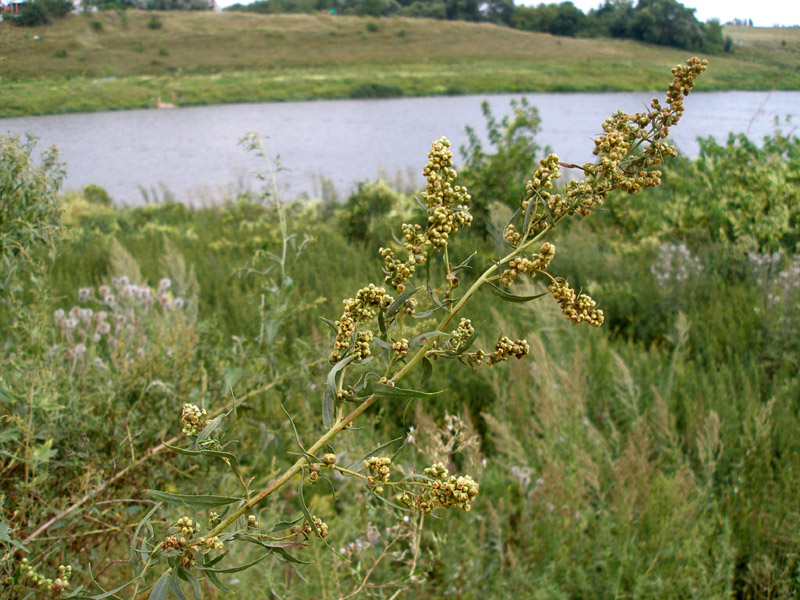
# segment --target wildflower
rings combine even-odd
[[[167,278],[162,278],[159,282],[159,291],[162,292],[169,290],[172,285],[171,279]]]
[[[180,297],[174,298],[173,305],[178,311],[184,307],[185,303],[184,299]]]

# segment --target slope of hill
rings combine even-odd
[[[664,67],[683,61],[690,52],[621,40],[560,38],[545,34],[528,33],[489,24],[397,18],[375,19],[321,15],[271,15],[171,12],[111,12],[72,16],[42,29],[26,29],[0,23],[0,116],[102,110],[155,106],[157,98],[183,105],[295,99],[536,91],[592,91],[652,89],[663,79]],[[714,56],[702,89],[800,89],[800,29],[727,29],[737,42],[734,55]]]

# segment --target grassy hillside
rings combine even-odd
[[[687,52],[620,40],[559,38],[546,34],[528,33],[487,24],[404,19],[372,19],[315,15],[276,15],[110,12],[92,15],[74,15],[43,29],[24,29],[0,23],[0,116],[114,109],[154,106],[158,96],[181,105],[293,99],[531,91],[582,91],[650,89],[656,87],[666,67],[686,59]],[[726,32],[736,39],[736,52],[731,56],[712,57],[712,65],[702,89],[800,89],[797,58],[800,54],[800,32],[794,29],[778,30],[733,28]],[[155,18],[162,26],[156,29],[149,26]]]

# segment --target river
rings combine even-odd
[[[472,125],[481,136],[486,136],[480,104],[486,99],[497,117],[509,113],[509,101],[521,94],[244,104],[140,110],[0,119],[0,133],[32,134],[39,139],[39,149],[56,144],[67,167],[66,188],[79,188],[92,182],[105,188],[117,204],[141,203],[146,198],[163,200],[167,189],[175,199],[200,206],[228,198],[243,190],[258,187],[254,175],[264,164],[237,142],[249,131],[264,135],[268,155],[280,158],[279,186],[285,199],[302,194],[317,198],[328,180],[343,198],[359,181],[374,179],[382,172],[405,185],[419,185],[430,142],[444,135],[450,139],[455,151],[466,142],[465,125]],[[787,134],[800,120],[800,92],[770,92],[695,92],[687,99],[684,119],[673,131],[673,139],[681,151],[693,157],[698,151],[697,137],[713,136],[722,142],[729,133],[744,133],[756,141],[774,132],[776,117]],[[592,138],[601,132],[600,125],[606,117],[619,108],[632,113],[643,110],[653,97],[653,92],[634,93],[569,93],[525,94],[526,99],[538,109],[542,122],[538,142],[549,147],[564,160],[578,164],[591,160]]]

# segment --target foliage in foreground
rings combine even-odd
[[[798,281],[792,247],[776,258],[742,238],[719,238],[715,228],[669,226],[631,236],[665,208],[628,198],[627,209],[598,211],[585,223],[560,222],[553,245],[566,248],[546,267],[602,300],[607,327],[574,328],[555,301],[503,305],[490,293],[474,294],[470,316],[477,333],[462,358],[496,342],[495,331],[518,331],[532,358],[469,374],[440,347],[425,392],[447,391],[412,403],[384,398],[356,428],[336,438],[335,449],[306,462],[305,486],[282,488],[279,502],[250,512],[239,535],[260,539],[250,550],[225,539],[229,552],[213,569],[237,568],[263,558],[253,569],[212,575],[246,596],[288,595],[345,597],[352,593],[388,598],[402,589],[423,597],[604,597],[622,594],[666,598],[790,597],[796,582],[798,460],[796,404]],[[363,261],[363,242],[343,240],[338,223],[364,223],[357,198],[340,208],[292,204],[283,211],[247,200],[194,213],[175,203],[120,210],[72,197],[63,216],[67,235],[48,281],[49,295],[33,296],[37,318],[23,319],[3,353],[2,519],[6,581],[25,583],[16,592],[69,575],[71,591],[94,578],[108,589],[121,579],[116,559],[128,559],[127,542],[156,500],[141,493],[144,486],[162,490],[162,500],[191,492],[221,494],[205,502],[227,502],[236,488],[262,489],[291,464],[296,435],[307,440],[324,428],[320,409],[332,340],[309,316],[343,310],[336,301],[381,274]],[[481,487],[471,512],[399,519],[377,496],[399,483],[396,473],[418,474],[433,463],[470,475]],[[199,407],[183,415],[188,435],[197,419],[212,421],[236,404],[237,419],[230,444],[218,450],[184,444],[178,421],[184,402]],[[149,517],[156,540],[214,526],[212,514],[175,505]],[[365,186],[359,196],[385,198],[390,214],[408,222],[413,204],[401,194]],[[351,468],[372,448],[393,460],[357,477],[340,479],[336,467]],[[789,164],[799,142],[785,138],[783,161],[774,154],[775,171],[788,177],[781,189],[796,193]],[[665,186],[674,185],[696,168],[716,174],[714,166],[683,160],[666,171]],[[435,292],[444,305],[446,291],[467,289],[480,278],[464,269]],[[116,316],[127,317],[114,348],[92,337]],[[460,233],[451,255],[475,248],[489,254],[492,243]],[[209,463],[169,451],[162,442],[219,453]],[[499,245],[510,215],[500,204],[487,207]],[[520,272],[510,294],[532,297],[544,289]],[[768,183],[763,170],[739,193],[754,201]],[[725,168],[742,169],[761,150],[747,145]],[[686,206],[714,208],[708,190],[694,196],[686,189]],[[132,557],[140,561],[149,529],[140,527]],[[393,471],[388,482],[363,481],[386,466]],[[789,240],[797,223],[785,222],[773,239]],[[371,369],[390,350],[373,341]],[[82,311],[72,329],[63,327],[73,305]],[[367,224],[366,235],[384,236],[378,222]],[[376,448],[377,440],[398,439],[392,447]],[[366,230],[357,226],[348,232],[356,239]],[[82,342],[85,355],[67,354]]]

